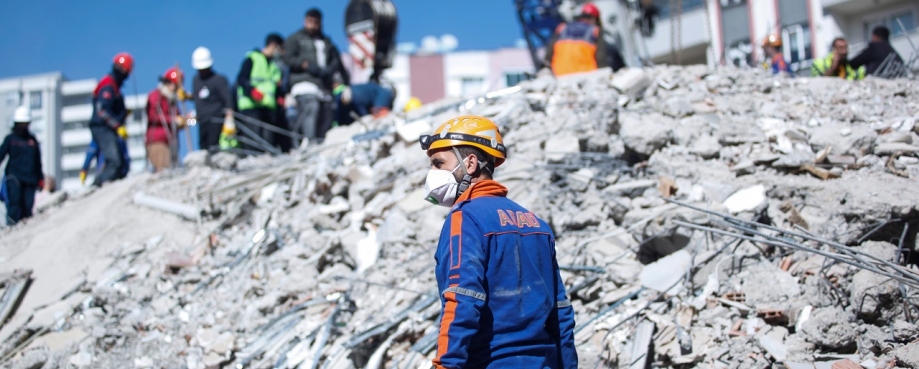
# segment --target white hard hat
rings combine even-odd
[[[207,48],[202,46],[195,49],[192,56],[192,66],[197,70],[201,70],[209,68],[213,66],[213,61],[210,50]]]
[[[16,108],[14,113],[13,120],[14,123],[31,123],[31,109],[27,106],[20,106]]]

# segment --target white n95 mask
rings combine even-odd
[[[456,180],[453,174],[461,165],[458,165],[453,171],[449,171],[436,169],[431,169],[427,175],[425,183],[426,200],[433,204],[446,207],[450,207],[455,203],[458,193],[459,184]]]

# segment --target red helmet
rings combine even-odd
[[[172,67],[165,72],[161,78],[162,81],[167,82],[171,82],[178,85],[181,85],[183,81],[183,74],[181,70],[177,67]]]
[[[113,59],[113,66],[119,68],[124,72],[129,74],[133,69],[134,63],[133,58],[128,52],[122,52],[115,55]]]
[[[600,15],[599,9],[592,3],[588,2],[583,5],[581,9],[581,15],[585,16],[589,16],[593,18],[599,19]]]

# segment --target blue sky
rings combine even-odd
[[[347,0],[308,1],[279,0],[259,1],[223,0],[202,0],[188,1],[166,0],[146,1],[84,0],[72,1],[31,0],[5,2],[0,24],[0,78],[61,70],[68,79],[99,78],[109,70],[111,59],[116,52],[127,51],[135,56],[136,68],[131,78],[136,80],[138,92],[144,93],[155,86],[157,76],[176,63],[190,75],[190,54],[198,46],[206,46],[212,50],[217,72],[234,76],[245,52],[261,44],[268,32],[278,32],[285,36],[302,27],[302,19],[307,8],[317,6],[324,11],[324,30],[343,51],[345,42],[343,21]],[[393,0],[399,15],[398,41],[419,43],[424,36],[451,34],[457,37],[459,50],[488,49],[513,46],[521,35],[512,0]],[[129,79],[127,90],[132,93],[133,85]]]

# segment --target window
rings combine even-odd
[[[88,147],[88,145],[79,145],[75,146],[64,147],[62,152],[66,155],[67,154],[81,154],[86,152]]]
[[[461,96],[477,95],[485,92],[485,86],[483,77],[463,77],[461,80]]]
[[[782,32],[783,42],[783,53],[789,63],[796,63],[812,59],[811,41],[809,25],[806,23],[784,27]]]
[[[660,19],[665,19],[670,17],[671,7],[670,9],[671,0],[654,0],[654,4],[658,9],[659,13],[658,15]],[[685,14],[686,12],[704,7],[706,2],[705,0],[682,0],[682,13]]]
[[[88,122],[83,121],[79,121],[77,122],[65,122],[63,125],[63,129],[66,131],[84,129],[88,128]]]
[[[523,72],[519,72],[517,73],[505,73],[505,79],[507,87],[512,87],[517,85],[521,82],[530,79],[530,77],[527,73]]]
[[[19,100],[19,93],[14,91],[15,92],[8,92],[6,95],[6,106],[9,107],[14,107],[18,106]]]
[[[135,109],[134,111],[133,109],[132,117],[134,121],[138,123],[142,123],[143,121],[144,114],[143,109]]]
[[[40,91],[33,91],[29,93],[30,108],[33,109],[41,109],[42,107],[42,92]]]
[[[917,28],[916,18],[911,10],[894,13],[880,17],[865,23],[864,28],[866,42],[870,41],[871,33],[875,27],[882,26],[886,26],[890,31],[891,37],[904,34],[904,27],[906,32],[911,32]]]

